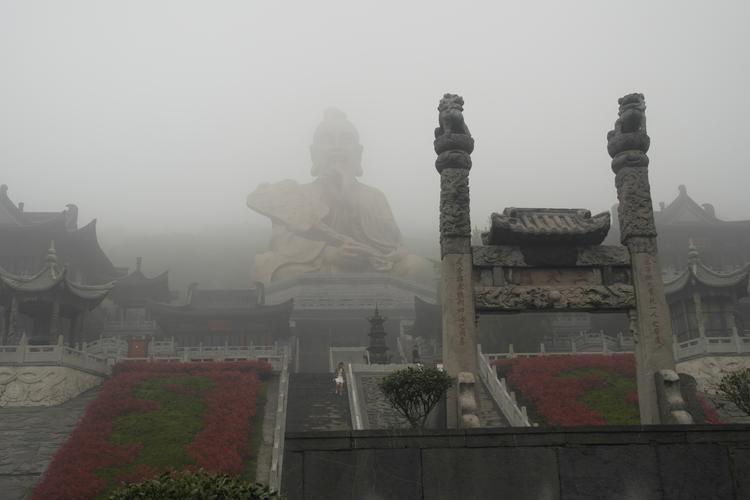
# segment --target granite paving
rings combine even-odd
[[[0,408],[0,500],[13,500],[27,498],[31,490],[48,466],[54,454],[73,430],[88,404],[96,397],[99,388],[94,388],[61,405],[50,407]]]

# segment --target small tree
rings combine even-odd
[[[413,428],[423,428],[428,415],[445,393],[453,384],[451,378],[443,371],[436,368],[418,367],[407,367],[407,368],[395,371],[383,378],[379,386],[391,405],[408,421]]]
[[[135,484],[126,484],[112,493],[108,498],[114,500],[158,499],[163,500],[180,500],[188,498],[198,500],[219,499],[274,500],[280,498],[277,493],[272,491],[265,485],[235,479],[225,475],[217,475],[201,470],[196,472],[167,472],[158,477]]]
[[[718,386],[718,391],[719,395],[733,403],[743,412],[750,415],[750,368],[730,373],[724,376],[721,380]]]

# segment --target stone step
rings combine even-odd
[[[479,409],[478,416],[480,421],[481,427],[508,427],[511,426],[483,383],[480,378],[475,385],[477,401]]]
[[[332,373],[298,373],[290,375],[288,398],[286,430],[290,432],[343,430],[351,430],[351,417],[346,392],[341,396],[335,394],[335,387]]]

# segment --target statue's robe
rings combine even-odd
[[[318,230],[320,221],[341,235],[369,246],[384,255],[401,249],[401,234],[385,196],[380,190],[355,181],[347,190],[345,198],[338,199],[327,192],[324,182],[319,179],[303,186],[289,180],[274,184],[261,186],[248,197],[248,206],[271,219],[273,226],[269,251],[255,256],[255,279],[267,283],[309,272],[338,272],[342,270],[331,267],[322,256],[328,246],[337,246],[343,243]],[[377,271],[365,268],[360,271]]]

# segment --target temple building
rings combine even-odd
[[[156,324],[152,319],[147,305],[149,302],[170,303],[172,296],[169,287],[168,270],[154,277],[147,277],[142,270],[142,257],[137,257],[135,270],[117,281],[109,296],[112,306],[108,311],[108,317],[104,327],[103,336],[154,336],[157,332]]]
[[[44,261],[50,241],[54,241],[59,262],[67,268],[66,274],[76,282],[84,284],[99,284],[111,282],[118,277],[118,272],[112,263],[99,246],[96,229],[96,219],[82,227],[78,227],[78,208],[70,203],[65,210],[58,212],[28,212],[22,202],[14,203],[8,196],[8,187],[3,184],[0,188],[0,265],[5,271],[21,276],[34,274]]]
[[[750,353],[750,322],[749,311],[741,306],[740,299],[748,296],[748,281],[750,274],[750,264],[729,273],[719,273],[704,264],[696,246],[691,243],[689,248],[686,269],[676,277],[665,283],[665,292],[670,311],[672,327],[675,338],[675,348],[678,358],[683,359],[688,357],[706,354]]]
[[[368,325],[364,319],[371,315],[376,305],[388,318],[383,325],[386,331],[400,332],[415,321],[415,297],[423,302],[436,303],[436,293],[434,288],[384,273],[305,273],[291,279],[275,282],[265,287],[266,303],[282,305],[293,300],[294,306],[291,317],[295,335],[299,342],[300,372],[329,372],[329,349],[339,347],[364,347],[369,344]],[[390,353],[397,353],[396,335],[389,335],[385,340]]]
[[[688,264],[685,250],[691,239],[700,253],[702,262],[715,271],[726,271],[740,268],[750,261],[750,220],[728,221],[718,218],[713,205],[706,203],[700,205],[688,195],[685,185],[680,185],[677,197],[670,204],[660,203],[659,210],[654,210],[654,215],[658,237],[657,242],[662,269],[667,277],[671,277],[680,270],[686,268]],[[619,228],[615,225],[607,241],[612,244],[619,243]]]
[[[89,312],[98,306],[113,287],[112,283],[97,285],[85,285],[72,278],[67,267],[59,267],[57,253],[53,242],[48,249],[42,269],[31,276],[13,274],[0,268],[0,310],[4,313],[0,322],[2,344],[16,344],[24,335],[29,344],[57,344],[59,336],[63,336],[65,342],[72,345],[83,340],[85,323]]]
[[[230,290],[200,290],[196,283],[189,287],[186,301],[181,304],[169,304],[147,300],[146,308],[150,317],[155,321],[160,333],[163,337],[172,338],[178,346],[221,346],[227,344],[232,346],[271,345],[277,341],[289,339],[290,331],[290,317],[293,307],[293,301],[289,300],[276,305],[266,305],[262,284],[250,289]]]

